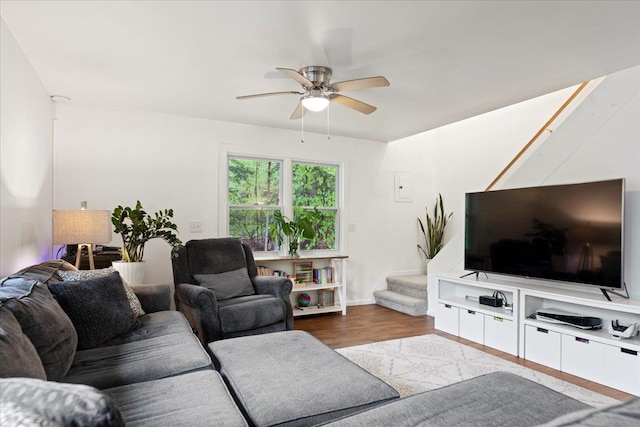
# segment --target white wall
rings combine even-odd
[[[415,245],[415,219],[410,214],[411,234],[408,242],[398,238],[393,226],[394,211],[392,171],[387,168],[387,144],[365,140],[337,137],[327,140],[326,135],[305,134],[305,143],[300,143],[300,132],[160,114],[129,111],[114,111],[84,107],[73,103],[58,108],[58,134],[55,159],[55,209],[75,209],[81,200],[86,200],[90,209],[112,209],[119,204],[132,205],[138,198],[149,212],[172,207],[182,241],[218,236],[219,204],[219,159],[223,152],[265,154],[312,160],[342,162],[346,167],[347,223],[355,225],[355,231],[348,233],[349,280],[348,300],[353,303],[372,301],[373,288],[401,263],[406,251],[412,251]],[[169,248],[162,240],[151,240],[145,250],[148,282],[172,283]],[[204,233],[189,234],[189,220],[202,220]],[[120,245],[119,236],[114,234],[113,245]]]
[[[4,277],[26,266],[51,258],[52,184],[52,111],[49,95],[3,20],[0,20],[0,177],[0,276]]]

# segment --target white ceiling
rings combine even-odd
[[[69,96],[74,104],[114,108],[126,108],[299,130],[301,122],[288,119],[299,99],[293,95],[237,101],[236,96],[263,92],[301,90],[299,84],[275,71],[275,66],[296,69],[309,65],[326,65],[334,68],[333,82],[377,75],[386,75],[392,86],[344,93],[378,107],[377,111],[367,116],[336,104],[330,111],[330,133],[387,142],[395,140],[640,64],[640,2],[636,1],[405,1],[102,1],[0,1],[1,15],[50,93]],[[326,132],[326,113],[308,113],[304,121],[305,131]]]

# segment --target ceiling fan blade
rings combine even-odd
[[[334,91],[344,91],[362,89],[368,88],[389,86],[390,84],[386,78],[382,76],[374,76],[376,77],[371,77],[351,80],[339,82],[334,83],[329,86],[329,90]]]
[[[237,100],[248,99],[253,98],[270,96],[279,95],[293,94],[300,95],[304,95],[304,93],[303,92],[291,91],[284,91],[282,92],[277,92],[265,93],[249,95],[241,96],[236,97]]]
[[[377,108],[373,106],[352,98],[343,95],[337,94],[330,94],[330,100],[360,112],[364,114],[370,114],[374,112]]]
[[[305,77],[295,70],[286,68],[275,68],[279,71],[283,73],[291,78],[295,80],[303,86],[309,88],[313,88],[314,84]]]
[[[302,103],[298,103],[297,107],[296,108],[293,112],[290,118],[291,120],[300,119],[303,117],[306,111],[307,110],[303,107]]]

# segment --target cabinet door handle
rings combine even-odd
[[[589,344],[589,340],[585,338],[577,337],[575,337],[575,341],[587,344]]]
[[[637,351],[624,348],[620,348],[621,352],[635,356],[639,355]]]
[[[448,309],[450,309],[452,306],[448,304],[445,304],[444,307]]]
[[[542,329],[544,328],[537,327],[537,331],[543,333],[548,334],[549,331],[546,329]]]
[[[471,310],[467,310],[468,314],[475,315],[476,313],[476,312]]]

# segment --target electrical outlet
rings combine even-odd
[[[190,233],[201,233],[203,232],[202,225],[202,221],[197,220],[193,220],[189,222]]]

